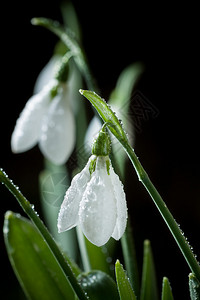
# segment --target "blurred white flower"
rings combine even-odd
[[[94,116],[90,122],[89,124],[85,135],[84,144],[85,149],[86,153],[91,153],[91,146],[95,138],[99,132],[102,126],[102,123],[99,117],[95,116]]]
[[[90,242],[98,246],[102,246],[112,237],[117,240],[121,238],[125,230],[127,221],[127,209],[125,195],[122,184],[119,178],[115,173],[112,167],[111,162],[108,156],[98,156],[92,155],[83,170],[73,178],[71,185],[67,191],[58,216],[58,231],[61,232],[68,230],[80,224],[80,226],[84,234]]]
[[[36,80],[33,93],[36,94],[40,92],[43,88],[46,85],[53,79],[57,70],[57,68],[61,59],[61,55],[54,54],[47,63],[41,71],[38,76]]]
[[[11,147],[13,152],[18,153],[26,151],[32,148],[38,143],[43,155],[55,164],[62,164],[66,162],[73,150],[75,142],[75,123],[73,114],[72,114],[68,97],[68,90],[67,85],[58,85],[58,81],[53,79],[48,84],[44,86],[40,92],[34,95],[28,100],[16,123],[11,139]],[[57,87],[57,95],[52,99],[52,89]]]

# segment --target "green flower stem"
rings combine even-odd
[[[9,190],[15,197],[25,212],[29,217],[35,225],[38,230],[46,242],[50,249],[54,255],[65,275],[71,284],[75,292],[80,299],[84,300],[88,299],[78,282],[70,267],[61,252],[57,245],[53,239],[45,226],[34,209],[33,205],[30,204],[30,203],[8,177],[2,169],[0,169],[0,181],[6,185],[6,186]]]
[[[89,256],[87,250],[85,239],[85,238],[79,226],[77,226],[76,229],[77,236],[80,252],[82,260],[83,268],[85,272],[87,272],[91,271],[91,266]]]
[[[176,241],[189,266],[192,271],[196,276],[199,281],[200,279],[200,267],[188,243],[179,227],[166,205],[145,171],[131,146],[127,143],[122,144],[126,150],[129,157],[137,173],[139,179],[142,183],[150,195],[155,204],[162,216],[172,234]]]

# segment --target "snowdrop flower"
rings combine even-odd
[[[28,150],[35,146],[38,142],[41,151],[46,158],[56,164],[62,164],[66,162],[73,150],[75,142],[75,123],[73,114],[72,114],[69,102],[68,95],[67,85],[61,84],[55,79],[53,79],[46,85],[45,85],[41,91],[30,98],[26,104],[17,121],[11,139],[11,148],[14,153],[20,153]],[[53,91],[55,92],[56,96],[52,96]]]
[[[60,56],[62,55],[54,54],[47,63],[44,67],[40,72],[36,80],[34,87],[33,93],[36,94],[40,92],[46,84],[47,84],[54,78],[56,71],[57,73],[58,66],[62,57]]]
[[[109,158],[110,148],[110,139],[108,133],[104,132],[102,128],[99,134],[93,145],[92,151],[92,155],[83,170],[74,177],[68,190],[67,191],[58,216],[58,231],[61,232],[68,230],[80,224],[80,226],[84,234],[90,242],[98,246],[102,246],[112,237],[117,240],[121,238],[125,230],[127,221],[127,210],[125,194],[123,188],[123,186],[118,176],[114,171]]]

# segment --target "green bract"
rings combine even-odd
[[[125,132],[122,127],[122,125],[115,114],[112,110],[107,104],[104,99],[103,99],[98,95],[94,92],[80,89],[79,92],[87,98],[95,108],[105,123],[107,123],[107,126],[109,129],[116,137],[121,143],[128,142],[127,136]]]

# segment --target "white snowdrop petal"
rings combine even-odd
[[[67,102],[67,100],[64,95],[60,94],[53,99],[48,112],[43,121],[41,131],[39,146],[44,156],[54,163],[59,165],[65,163],[71,154],[73,150],[75,142],[75,122],[74,117]]]
[[[53,77],[54,77],[57,66],[58,63],[61,58],[61,56],[59,55],[53,55],[51,58],[41,71],[38,76],[35,83],[34,90],[34,94],[39,93],[43,88],[46,85],[51,81],[52,81]]]
[[[92,243],[98,246],[102,246],[108,241],[112,234],[116,223],[116,205],[111,181],[110,177],[107,173],[105,157],[97,157],[96,169],[92,176],[92,178],[88,184],[84,193],[83,198],[80,204],[79,218],[81,227],[84,234],[88,239]]]
[[[115,197],[117,208],[117,219],[116,224],[114,230],[113,234],[112,232],[112,237],[117,240],[119,240],[122,236],[126,228],[127,220],[127,209],[126,198],[123,187],[122,183],[110,164],[110,175],[113,187]]]
[[[11,138],[11,147],[13,152],[18,153],[26,151],[30,149],[35,146],[38,141],[40,132],[41,125],[43,117],[47,110],[49,101],[49,93],[46,89],[38,94],[31,97],[26,104],[17,121],[13,132]]]
[[[58,217],[58,221],[57,225],[58,229],[58,232],[62,232],[70,229],[79,224],[79,218],[78,214],[80,202],[81,200],[87,184],[90,179],[89,164],[90,160],[83,170],[75,176],[72,180],[71,185],[67,191],[62,204],[60,210]]]

